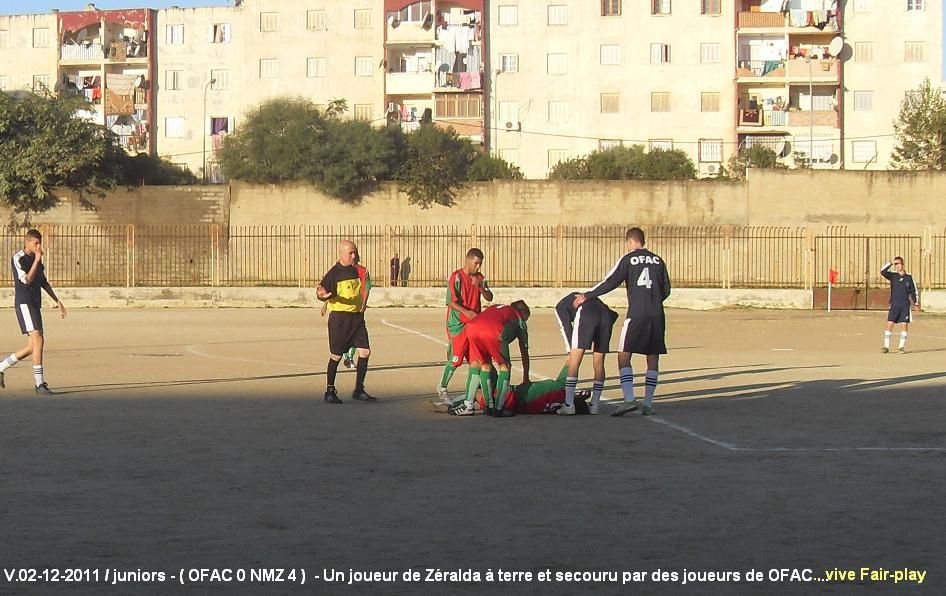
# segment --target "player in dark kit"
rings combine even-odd
[[[4,372],[22,359],[32,355],[35,386],[35,393],[49,395],[53,394],[44,379],[43,358],[44,340],[41,310],[42,291],[46,292],[56,303],[62,318],[66,317],[66,309],[56,295],[46,277],[43,261],[42,234],[33,228],[27,232],[23,249],[14,254],[12,261],[12,269],[15,288],[15,310],[21,332],[28,337],[27,345],[18,352],[11,354],[0,363],[0,388],[5,387]]]
[[[614,412],[612,416],[620,416],[639,408],[639,402],[634,398],[633,375],[630,358],[632,353],[646,354],[648,368],[646,373],[644,415],[653,415],[653,398],[657,387],[659,355],[667,353],[665,342],[665,317],[663,303],[670,295],[671,287],[669,276],[663,259],[645,248],[645,235],[640,227],[632,227],[626,233],[625,244],[628,251],[611,270],[603,281],[590,290],[577,296],[574,303],[576,308],[589,299],[601,296],[613,290],[623,283],[627,288],[628,309],[619,343],[619,357],[620,381],[625,403]]]
[[[884,338],[883,353],[889,353],[892,330],[895,324],[902,323],[902,328],[898,351],[904,354],[909,325],[912,321],[912,312],[919,309],[916,288],[912,275],[906,273],[902,257],[897,256],[881,268],[881,275],[889,281],[891,287],[890,304]]]
[[[605,357],[608,352],[613,326],[618,317],[617,313],[612,310],[597,298],[588,300],[576,309],[574,302],[578,292],[572,292],[561,299],[556,306],[556,313],[569,356],[568,361],[568,374],[565,380],[565,397],[564,406],[556,410],[559,415],[574,415],[576,411],[574,401],[581,362],[587,350],[593,350],[594,381],[592,391],[592,403],[589,413],[597,414],[604,385],[605,375]]]
[[[356,383],[351,398],[365,402],[374,402],[378,400],[365,391],[364,384],[370,352],[369,339],[364,317],[364,301],[366,297],[364,287],[366,280],[355,265],[357,249],[354,243],[348,240],[339,243],[338,254],[338,261],[324,276],[317,289],[317,298],[327,303],[329,312],[328,329],[330,356],[326,371],[327,385],[324,400],[329,403],[338,404],[342,403],[334,385],[339,362],[350,347],[357,348]]]

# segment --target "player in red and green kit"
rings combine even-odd
[[[467,323],[475,319],[482,309],[481,299],[492,300],[494,296],[480,271],[484,258],[484,253],[478,248],[472,248],[467,252],[464,266],[451,274],[448,279],[446,298],[446,330],[448,339],[447,360],[438,389],[438,403],[448,405],[452,403],[447,392],[447,386],[455,371],[466,352],[466,336],[462,333]],[[478,372],[471,369],[468,379],[467,386]]]
[[[531,311],[524,301],[519,300],[509,305],[498,305],[489,307],[467,324],[463,334],[468,342],[471,377],[468,385],[466,399],[450,409],[449,413],[460,416],[473,415],[474,411],[473,404],[478,389],[482,388],[486,404],[486,415],[502,412],[502,407],[494,407],[494,388],[490,373],[494,363],[498,371],[495,395],[506,396],[510,383],[510,368],[509,343],[518,339],[523,370],[523,384],[529,383],[530,363],[528,349],[528,333],[527,322]],[[479,377],[472,376],[472,370],[479,368]]]
[[[566,380],[569,368],[567,362],[556,379],[549,379],[541,381],[520,384],[512,387],[503,403],[501,409],[493,414],[497,417],[509,417],[517,414],[540,414],[555,413],[564,405],[566,394]],[[587,390],[576,391],[574,403],[577,414],[589,414],[590,410],[585,400],[591,396],[591,392]]]

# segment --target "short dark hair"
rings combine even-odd
[[[625,236],[625,240],[629,240],[633,238],[643,246],[645,243],[645,234],[643,230],[639,227],[634,226],[628,229]]]
[[[894,257],[894,262],[899,261],[902,265],[904,262],[903,258],[901,256],[898,256]]]
[[[521,314],[523,319],[527,319],[531,316],[531,311],[529,307],[524,300],[519,300],[512,302],[510,306],[514,308]]]
[[[42,241],[42,234],[36,229],[29,229],[26,233],[26,238],[33,238],[37,240]]]
[[[484,260],[485,258],[484,254],[482,250],[476,247],[469,249],[466,255],[467,259],[475,258],[479,258],[480,260]]]

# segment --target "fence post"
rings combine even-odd
[[[219,271],[220,263],[219,232],[219,224],[212,224],[211,227],[211,283],[211,287],[218,287],[220,279]]]
[[[930,226],[925,226],[921,238],[921,282],[923,289],[928,291],[931,287],[932,269],[932,232]]]
[[[134,247],[135,241],[134,224],[128,224],[126,227],[126,287],[130,288],[134,287],[135,257],[135,251]]]
[[[298,227],[298,255],[299,277],[299,288],[305,288],[306,276],[308,268],[307,265],[307,254],[305,248],[305,225],[303,224]]]
[[[723,237],[723,247],[721,256],[723,261],[723,289],[731,289],[732,283],[732,271],[733,267],[732,260],[733,260],[732,247],[733,225],[727,224],[722,227]]]
[[[476,223],[471,224],[470,231],[470,240],[469,247],[478,247],[478,227]]]
[[[564,229],[562,224],[557,224],[555,228],[555,248],[554,252],[555,256],[555,286],[560,288],[563,287],[564,269],[564,260],[563,256],[564,252]]]
[[[805,229],[805,234],[803,248],[805,257],[804,266],[804,284],[806,290],[814,290],[814,278],[816,242],[816,238],[813,230]]]

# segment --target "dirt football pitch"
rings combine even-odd
[[[429,409],[445,356],[441,309],[374,309],[367,312],[372,351],[366,389],[380,399],[376,405],[350,401],[354,372],[340,372],[337,384],[344,405],[325,404],[326,325],[316,309],[152,310],[74,310],[62,321],[46,308],[46,378],[56,397],[35,396],[29,361],[8,370],[0,404],[0,562],[5,570],[76,569],[167,573],[165,583],[53,585],[0,577],[0,593],[178,593],[180,570],[292,569],[308,573],[308,583],[200,582],[189,593],[519,593],[552,594],[653,593],[681,594],[946,593],[946,318],[920,314],[911,329],[906,354],[881,354],[885,313],[778,312],[774,311],[668,312],[668,355],[663,358],[654,417],[606,415],[620,397],[615,356],[609,356],[605,412],[597,416],[451,417]],[[556,376],[563,360],[563,341],[552,309],[536,309],[529,323],[535,378]],[[551,572],[553,581],[479,582],[401,581],[404,572],[501,570]],[[767,582],[683,583],[684,571],[748,571],[763,571]],[[855,579],[813,582],[767,581],[772,570],[809,570],[818,580],[831,570],[858,570]],[[348,570],[397,572],[397,581],[349,585],[315,577]],[[923,584],[862,579],[860,568],[925,571]],[[3,310],[3,355],[23,345],[12,310]],[[643,393],[644,358],[633,359],[638,395]],[[555,581],[556,572],[586,572],[577,582]],[[654,582],[652,571],[680,573],[677,581]],[[623,572],[646,572],[647,580],[622,584]],[[590,387],[591,358],[583,365],[581,387]],[[454,394],[463,389],[465,370],[450,383]]]

